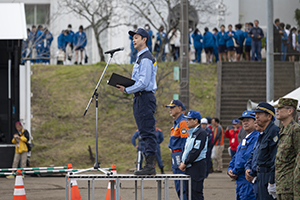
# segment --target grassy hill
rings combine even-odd
[[[94,158],[95,156],[95,104],[92,103],[86,116],[83,118],[83,113],[101,74],[105,67],[105,63],[101,63],[96,65],[78,66],[48,66],[36,65],[32,66],[32,112],[33,116],[32,123],[32,131],[33,141],[35,145],[32,151],[31,166],[46,166],[50,165],[61,166],[71,162],[75,168],[83,168],[92,167],[94,163],[90,157],[88,146],[91,146]],[[114,72],[130,77],[132,65],[115,65],[110,65],[102,82],[99,89],[99,160],[101,163],[101,167],[109,167],[113,164],[117,165],[118,171],[126,172],[135,166],[136,152],[130,141],[133,134],[137,128],[134,119],[132,112],[132,95],[122,94],[114,88],[107,85],[106,81],[110,76]],[[178,65],[178,63],[159,63],[157,76],[158,82],[158,89],[156,93],[157,101],[157,107],[156,118],[158,122],[157,126],[163,131],[165,139],[161,145],[162,157],[165,166],[165,170],[171,170],[170,159],[170,152],[168,148],[169,133],[174,120],[169,116],[168,110],[162,106],[168,103],[172,100],[174,93],[179,93],[180,83],[173,80],[173,67]],[[216,65],[190,65],[190,109],[199,111],[204,118],[206,115],[214,116],[215,112],[215,92],[217,79],[216,72]]]

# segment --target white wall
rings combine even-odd
[[[240,0],[239,8],[240,10],[240,21],[243,25],[246,22],[252,22],[256,19],[258,19],[261,27],[266,27],[267,25],[267,0]],[[300,8],[300,4],[299,0],[273,0],[274,10],[274,18],[273,22],[276,18],[279,18],[281,22],[288,23],[292,25],[297,27],[296,22],[294,19],[294,13],[297,8]]]

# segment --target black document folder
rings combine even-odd
[[[116,85],[121,85],[125,87],[127,87],[132,86],[135,82],[135,81],[131,79],[115,73],[113,73],[107,83],[107,84],[112,86],[117,87]]]

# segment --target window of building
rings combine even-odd
[[[26,21],[27,25],[49,25],[50,23],[50,4],[26,4],[25,7]]]

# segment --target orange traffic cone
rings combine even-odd
[[[71,180],[71,200],[82,200],[76,180]],[[70,163],[67,165],[68,169],[72,169],[72,164]]]
[[[106,199],[104,200],[111,200],[111,182],[109,181],[106,195]],[[111,168],[113,169],[111,170],[114,176],[115,175],[117,174],[116,165],[112,165]],[[116,185],[114,185],[114,200],[116,200]],[[120,199],[121,200],[121,196]]]
[[[13,200],[25,200],[27,199],[26,196],[23,180],[21,170],[17,170],[17,175],[16,177],[14,191]]]

